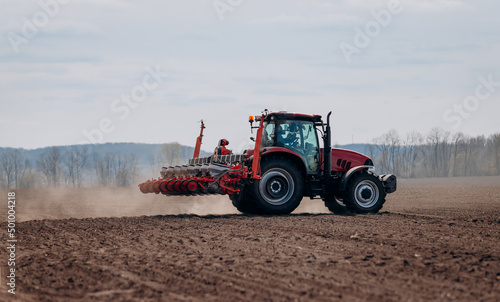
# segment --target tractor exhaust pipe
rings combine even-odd
[[[330,117],[332,113],[331,111],[330,111],[327,116],[326,121],[326,128],[324,138],[324,176],[326,180],[327,179],[331,176],[331,136]]]

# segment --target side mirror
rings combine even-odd
[[[250,137],[250,141],[251,140],[255,142],[255,138],[254,137]]]

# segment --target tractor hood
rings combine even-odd
[[[348,171],[350,168],[358,166],[367,165],[373,166],[373,161],[369,157],[362,154],[354,151],[336,148],[332,148],[332,171]]]
[[[332,171],[347,172],[351,168],[358,166],[368,165],[373,167],[373,161],[369,157],[357,152],[349,150],[336,148],[332,148],[331,155],[332,159],[331,164]],[[321,155],[323,155],[323,148],[321,151]],[[324,162],[322,157],[320,162]]]

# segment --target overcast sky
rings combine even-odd
[[[341,144],[367,142],[393,128],[403,134],[412,130],[427,133],[432,127],[474,135],[500,132],[500,2],[491,0],[467,1],[440,0],[432,1],[372,1],[272,0],[90,1],[42,1],[51,4],[43,8],[38,1],[0,1],[0,103],[0,146],[31,148],[82,143],[86,141],[161,143],[174,141],[193,146],[199,131],[199,119],[205,119],[206,127],[203,149],[212,150],[220,137],[227,138],[236,151],[249,141],[248,116],[260,114],[263,109],[322,114],[333,111],[333,142]]]

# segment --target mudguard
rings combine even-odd
[[[338,191],[342,192],[345,191],[347,184],[352,175],[353,175],[357,172],[370,169],[371,168],[373,168],[373,166],[356,166],[358,167],[354,167],[347,171],[341,178],[341,180],[339,184]]]
[[[397,179],[395,175],[389,174],[385,174],[378,176],[374,174],[381,182],[384,188],[386,193],[392,193],[396,191],[397,187]],[[359,166],[351,169],[343,175],[339,184],[338,191],[343,193],[346,189],[347,184],[350,178],[356,173],[360,171],[364,171],[374,167],[372,166]]]

